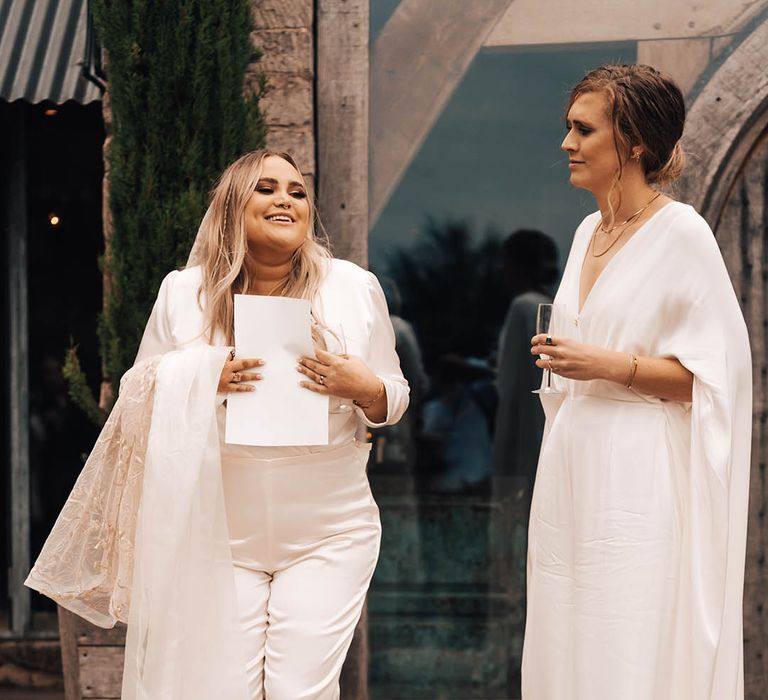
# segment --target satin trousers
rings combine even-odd
[[[223,456],[222,466],[225,498],[241,625],[245,635],[248,653],[247,671],[251,700],[337,700],[339,696],[339,675],[361,612],[378,556],[381,530],[378,509],[371,494],[365,469],[370,446],[354,443],[337,449],[300,456],[272,459],[255,459]]]

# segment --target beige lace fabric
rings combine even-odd
[[[27,586],[51,598],[61,605],[100,627],[111,628],[117,621],[128,622],[134,563],[134,544],[138,509],[141,498],[145,459],[153,405],[156,376],[161,357],[155,356],[135,365],[122,378],[119,397],[103,429],[26,582]]]

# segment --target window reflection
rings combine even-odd
[[[519,698],[519,672],[525,616],[525,570],[527,521],[543,423],[538,397],[530,393],[542,380],[529,352],[538,304],[549,301],[574,229],[592,203],[568,185],[565,159],[559,149],[566,88],[582,75],[584,69],[611,60],[634,61],[635,48],[517,53],[481,50],[410,164],[370,234],[370,263],[386,289],[404,372],[412,387],[412,404],[402,425],[376,432],[369,477],[382,514],[383,536],[381,554],[369,598],[370,691],[373,698]],[[379,23],[392,8],[380,11]]]

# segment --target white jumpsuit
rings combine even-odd
[[[588,216],[578,230],[556,299],[566,313],[553,334],[639,356],[676,358],[694,374],[692,404],[664,401],[611,382],[553,379],[560,395],[542,395],[547,420],[536,478],[529,529],[527,618],[522,671],[523,700],[741,700],[743,693],[741,626],[751,427],[751,361],[745,324],[721,255],[708,224],[690,207],[673,201],[642,226],[608,264],[579,311],[579,274],[599,213]]]
[[[332,260],[315,305],[325,326],[342,330],[347,353],[361,357],[384,382],[389,406],[386,422],[373,425],[360,410],[329,413],[329,445],[314,447],[255,447],[224,444],[225,397],[220,394],[217,408],[224,492],[241,625],[246,638],[248,683],[252,700],[332,700],[339,697],[339,676],[379,554],[380,528],[378,512],[365,475],[369,446],[364,442],[365,428],[396,423],[408,405],[408,390],[394,347],[394,336],[382,290],[374,276],[349,262]],[[195,267],[172,273],[164,280],[136,360],[203,342],[202,314],[196,302],[201,268]]]

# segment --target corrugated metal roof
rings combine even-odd
[[[81,69],[84,59],[87,36],[87,0],[0,0],[0,98],[10,101],[21,99],[34,103],[46,100],[58,103],[73,99],[84,104],[101,98],[99,88],[82,76]]]

